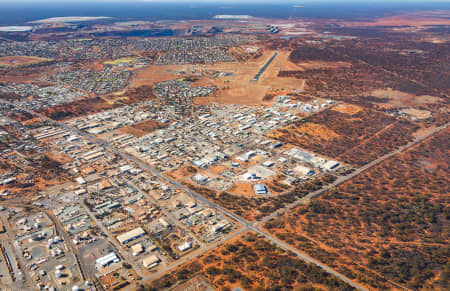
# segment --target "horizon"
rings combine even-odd
[[[209,19],[218,14],[243,14],[265,18],[327,18],[352,19],[369,18],[390,15],[401,12],[432,10],[450,10],[450,3],[443,1],[412,1],[398,0],[394,1],[376,0],[365,2],[350,0],[328,0],[316,1],[308,0],[300,1],[282,0],[275,3],[271,1],[220,1],[202,0],[192,1],[180,0],[160,1],[134,0],[130,1],[106,0],[89,1],[85,0],[68,0],[64,1],[48,0],[37,1],[23,0],[13,2],[0,0],[0,4],[3,9],[0,20],[0,25],[18,25],[45,18],[76,16],[103,16],[119,19],[175,20],[180,19]],[[292,5],[297,5],[293,10]],[[176,9],[178,4],[180,9]]]
[[[256,4],[254,5],[263,4],[265,5],[270,4],[276,5],[283,4],[292,4],[296,5],[307,4],[324,4],[329,3],[334,4],[338,3],[345,4],[371,5],[372,4],[408,4],[412,3],[417,4],[450,3],[448,0],[433,0],[429,1],[419,0],[372,0],[368,1],[354,0],[280,0],[275,3],[270,0],[197,0],[193,1],[187,0],[37,0],[19,0],[12,2],[8,0],[0,0],[0,4],[16,4],[25,3],[29,4],[50,3],[60,4],[69,3],[77,4],[78,3],[124,3],[136,3],[159,4],[174,3],[197,4]]]

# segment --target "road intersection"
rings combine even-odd
[[[19,109],[81,136],[95,143],[116,154],[122,158],[153,174],[155,176],[165,181],[174,187],[187,193],[211,208],[215,209],[226,215],[243,226],[233,234],[226,237],[226,241],[234,237],[239,234],[249,231],[255,232],[279,247],[298,256],[300,259],[313,264],[332,274],[355,288],[359,290],[367,290],[367,289],[344,275],[282,241],[278,239],[261,228],[263,224],[271,219],[283,214],[284,212],[297,206],[308,202],[312,199],[349,180],[397,154],[406,150],[438,132],[448,127],[449,123],[442,126],[431,129],[407,144],[367,164],[344,176],[340,176],[332,183],[299,199],[283,208],[279,209],[273,213],[256,222],[250,222],[236,214],[190,189],[160,172],[154,168],[135,157],[116,148],[107,142],[63,123],[49,118],[43,115],[19,106],[7,101],[1,100],[0,103],[4,103]],[[149,281],[155,279],[169,270],[179,266],[191,259],[199,255],[224,242],[220,241],[208,246],[204,246],[193,252],[181,259],[169,265],[163,270],[159,272],[143,278],[143,282]]]

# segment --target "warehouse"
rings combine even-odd
[[[143,246],[141,246],[143,245],[139,243],[134,245],[131,248],[133,256],[137,256],[145,251]]]
[[[177,247],[180,252],[183,252],[191,248],[192,248],[192,242],[186,242],[182,244]]]
[[[265,167],[272,167],[274,164],[274,162],[270,160],[269,160],[267,161],[266,161],[263,163],[261,164]]]
[[[307,167],[301,165],[297,165],[293,170],[297,175],[301,177],[306,176],[310,176],[314,174],[314,171],[311,169]]]
[[[325,170],[330,171],[336,168],[341,164],[335,161],[330,160],[324,164],[323,167]]]
[[[152,268],[158,265],[161,260],[155,255],[152,255],[145,257],[142,262],[145,268]]]
[[[118,263],[120,260],[118,256],[113,252],[111,252],[105,256],[97,259],[96,262],[96,264],[97,268],[101,267],[105,267],[113,263]]]
[[[130,231],[117,236],[117,240],[122,244],[125,244],[134,240],[144,235],[145,235],[145,231],[140,227],[137,228]]]
[[[268,194],[268,191],[266,186],[262,184],[257,184],[255,185],[254,186],[254,190],[257,195],[264,195]]]
[[[215,224],[211,226],[211,231],[214,233],[222,231],[227,229],[231,227],[232,225],[231,223],[224,219]]]
[[[84,155],[83,158],[88,161],[93,160],[102,156],[104,156],[104,152],[95,152],[93,153],[88,155]]]

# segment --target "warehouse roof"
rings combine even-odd
[[[121,243],[123,244],[133,240],[145,234],[145,231],[140,227],[139,227],[130,231],[117,236],[117,240]]]

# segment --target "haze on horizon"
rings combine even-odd
[[[228,4],[226,3],[234,4],[304,4],[327,3],[347,3],[364,4],[387,3],[385,4],[394,3],[403,3],[407,4],[412,2],[417,3],[440,3],[438,2],[446,3],[450,1],[446,0],[434,0],[430,1],[418,0],[372,0],[368,1],[354,0],[279,0],[275,3],[271,0],[193,0],[195,1],[189,0],[37,0],[18,0],[13,3],[31,3],[35,4],[40,3],[59,3],[63,2],[78,3],[106,3],[110,2],[125,3],[137,3],[141,2],[146,3],[165,3],[169,2],[176,3],[190,3],[194,4],[201,3],[215,3],[213,4],[221,3]],[[5,3],[12,4],[10,0],[0,0],[0,3]]]

